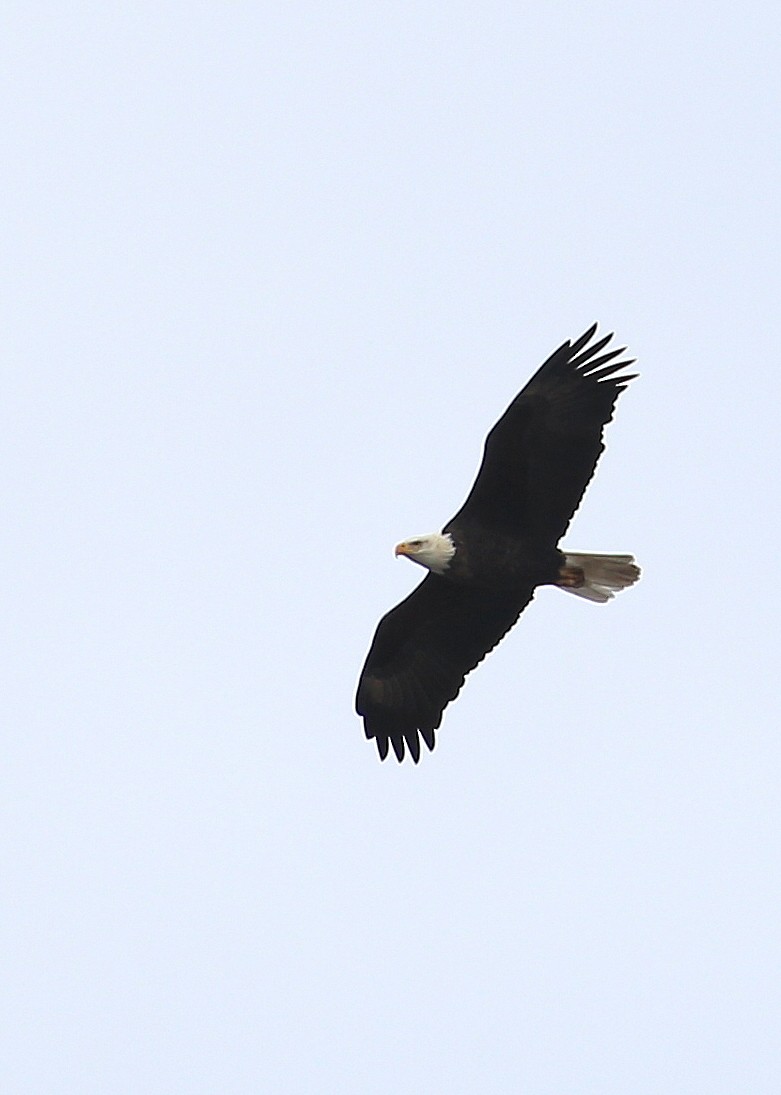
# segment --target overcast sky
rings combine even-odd
[[[2,656],[0,1086],[15,1095],[255,1095],[259,1093],[611,1095],[775,1095],[781,1090],[779,605],[779,6],[769,3],[419,3],[7,3],[0,35],[2,83]],[[645,571],[641,584],[602,607],[545,588],[445,714],[436,750],[414,765],[381,764],[352,710],[356,679],[378,618],[417,583],[421,572],[391,554],[398,539],[440,528],[466,497],[487,431],[547,353],[597,320],[637,357],[641,376],[621,398],[603,461],[564,544],[577,550],[633,551]]]

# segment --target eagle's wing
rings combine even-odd
[[[415,762],[420,758],[420,734],[430,750],[434,748],[434,731],[439,727],[445,706],[457,696],[466,676],[503,637],[532,598],[534,589],[497,593],[457,585],[430,573],[406,599],[385,615],[379,623],[359,680],[355,709],[363,718],[366,738],[375,738],[381,759],[386,759],[390,742],[399,761],[403,759],[405,741]]]
[[[588,484],[604,447],[602,440],[605,425],[611,420],[616,399],[633,375],[612,375],[633,361],[613,361],[624,351],[622,347],[597,356],[613,337],[611,333],[588,346],[596,331],[596,324],[573,343],[567,341],[547,359],[487,435],[481,467],[465,504],[445,528],[466,524],[488,527],[509,533],[522,533],[533,540],[555,544],[563,536]]]

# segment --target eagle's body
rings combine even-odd
[[[623,350],[613,350],[596,357],[612,337],[608,335],[586,348],[597,326],[572,343],[566,341],[540,368],[488,434],[480,470],[464,505],[439,533],[404,542],[395,549],[430,570],[418,587],[380,621],[359,682],[355,708],[363,717],[366,736],[375,739],[382,760],[391,744],[399,761],[403,759],[406,744],[415,762],[420,758],[420,736],[431,750],[445,705],[457,696],[466,676],[512,627],[540,584],[557,585],[590,600],[604,602],[640,576],[631,556],[573,554],[557,548],[590,480],[602,450],[603,427],[610,421],[617,396],[634,376],[613,376],[630,361],[613,361]]]

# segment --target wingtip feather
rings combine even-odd
[[[590,340],[596,332],[599,324],[596,322],[573,343],[564,344],[569,346],[571,356],[575,356]]]

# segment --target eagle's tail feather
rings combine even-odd
[[[640,569],[636,564],[632,555],[612,555],[577,553],[567,553],[564,566],[583,570],[583,582],[580,586],[567,584],[559,587],[567,591],[594,602],[603,603],[612,598],[615,593],[634,584],[640,577]]]

